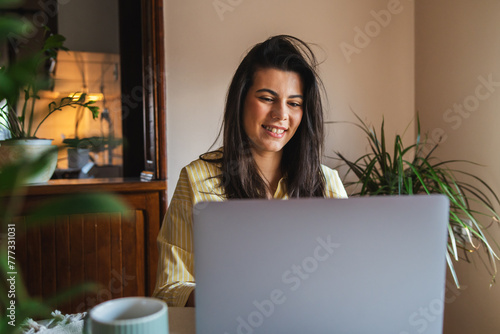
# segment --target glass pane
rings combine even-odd
[[[63,139],[68,140],[69,148],[60,151],[56,177],[104,177],[121,176],[122,154],[122,147],[120,73],[120,61],[119,54],[76,51],[64,52],[58,53],[54,78],[54,86],[52,90],[40,92],[40,99],[37,103],[36,115],[44,115],[43,108],[47,109],[50,102],[66,97],[77,99],[81,97],[82,93],[86,93],[86,101],[93,100],[100,110],[99,116],[94,120],[90,110],[80,107],[74,108],[68,107],[51,115],[37,133],[37,137],[53,139],[55,145],[63,145]]]
[[[135,161],[135,152],[133,159],[126,159],[130,152],[130,138],[125,158],[123,148],[123,134],[127,132],[122,127],[123,121],[130,112],[124,102],[130,94],[126,92],[122,95],[123,85],[120,69],[122,61],[120,54],[119,0],[82,0],[60,1],[48,3],[44,1],[26,0],[21,7],[10,9],[9,13],[32,23],[33,27],[24,33],[9,40],[11,44],[0,47],[0,65],[22,59],[24,55],[40,50],[44,36],[45,26],[67,38],[64,44],[70,51],[59,51],[56,59],[46,63],[43,72],[52,79],[51,84],[39,92],[33,108],[34,128],[47,114],[51,103],[59,104],[61,99],[69,97],[77,99],[85,93],[85,101],[93,100],[99,108],[99,116],[94,119],[90,110],[82,107],[68,107],[56,111],[47,118],[37,131],[36,137],[41,138],[53,139],[53,144],[63,147],[59,153],[57,169],[53,178],[85,178],[118,177],[124,175],[124,161]],[[139,137],[142,137],[142,124],[134,124]],[[24,97],[22,95],[18,106],[18,115],[23,109]],[[135,0],[130,3],[138,4],[139,10],[134,11],[134,15],[140,15],[140,1]],[[31,112],[32,104],[32,98],[26,106],[29,114]],[[137,104],[138,113],[142,120],[142,105]],[[0,139],[7,138],[8,133],[1,132]],[[132,48],[141,54],[140,46]],[[133,87],[142,87],[142,85],[133,83]],[[138,64],[140,69],[140,59],[133,64]]]
[[[77,172],[79,178],[92,177],[117,177],[122,175],[122,162],[123,150],[122,139],[121,88],[118,10],[118,0],[74,0],[58,2],[57,24],[59,33],[66,37],[65,44],[71,52],[59,52],[54,76],[55,82],[53,92],[65,96],[87,93],[87,100],[92,99],[101,111],[97,119],[93,119],[90,110],[66,110],[52,120],[56,123],[53,132],[58,144],[64,139],[78,138],[79,140],[72,143],[66,152],[61,152],[56,173],[63,177],[75,177]]]

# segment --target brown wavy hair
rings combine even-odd
[[[322,151],[324,138],[323,125],[323,111],[321,93],[323,86],[316,70],[318,64],[315,55],[306,43],[295,37],[287,35],[279,35],[271,37],[265,41],[254,46],[246,55],[235,72],[227,94],[223,122],[218,138],[223,134],[223,149],[217,157],[204,155],[200,156],[202,160],[217,164],[223,172],[217,176],[222,192],[228,199],[243,198],[265,198],[267,185],[260,175],[250,150],[250,142],[243,126],[243,114],[245,97],[253,83],[254,75],[257,70],[270,68],[298,73],[303,83],[303,114],[301,122],[296,132],[289,142],[284,146],[281,164],[281,171],[285,178],[286,188],[289,197],[324,197],[326,180],[321,169],[320,159]]]

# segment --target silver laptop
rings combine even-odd
[[[222,202],[201,203],[194,208],[194,238],[196,289],[196,326],[198,334],[305,333],[402,334],[417,333],[442,334],[446,264],[447,228],[449,203],[446,197],[438,195],[422,196],[372,197],[341,199],[242,200]]]

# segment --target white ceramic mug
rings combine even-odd
[[[126,297],[111,300],[101,303],[90,310],[85,324],[84,333],[100,334],[168,334],[168,311],[166,303],[158,299],[147,297]]]

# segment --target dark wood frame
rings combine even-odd
[[[164,180],[167,174],[166,151],[165,74],[164,32],[163,15],[163,0],[137,0],[119,3],[120,21],[120,37],[122,85],[123,134],[127,141],[123,154],[123,177],[138,177],[142,171],[147,171],[153,174],[153,178]],[[137,90],[142,90],[142,101],[135,100],[130,103],[130,97],[137,97]],[[142,67],[137,66],[142,63]],[[142,46],[142,50],[138,46]]]
[[[145,0],[142,2],[143,8],[143,80],[145,84],[144,106],[145,160],[146,170],[154,172],[157,179],[166,179],[167,174],[166,145],[166,107],[165,62],[164,35],[163,0]],[[154,152],[147,148],[154,147]]]

